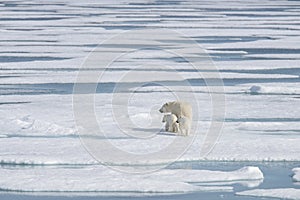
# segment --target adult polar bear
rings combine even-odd
[[[187,118],[191,121],[192,121],[192,107],[189,103],[180,101],[175,101],[171,102],[168,102],[163,105],[160,109],[159,111],[162,113],[171,113],[175,115],[176,115],[177,118],[179,118],[183,116]]]

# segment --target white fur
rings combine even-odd
[[[179,125],[179,131],[181,135],[188,136],[190,133],[191,126],[191,122],[190,119],[184,116],[180,116],[182,117],[179,117],[177,121],[178,121]]]
[[[190,120],[192,120],[192,108],[190,104],[186,102],[176,101],[172,102],[170,102],[166,103],[161,107],[159,111],[162,113],[167,113],[169,112],[173,114],[178,118],[181,116],[185,116],[186,117]]]
[[[172,114],[167,114],[165,115],[164,116],[162,122],[163,122],[167,123],[165,125],[165,131],[174,132],[178,132],[178,125],[176,121],[177,121],[177,119],[176,115]]]

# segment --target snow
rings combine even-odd
[[[15,135],[34,136],[34,135],[38,136],[42,134],[46,136],[58,136],[62,135],[66,136],[70,135],[71,136],[76,134],[76,132],[75,128],[67,128],[57,124],[44,121],[37,119],[33,119],[29,116],[24,116],[24,117],[12,119],[6,119],[1,121],[2,126],[1,126],[6,133],[10,133],[10,135]]]
[[[204,109],[200,110],[199,124],[202,129],[194,139],[193,143],[178,161],[203,160],[242,161],[298,161],[300,151],[298,130],[299,124],[297,120],[299,113],[295,107],[299,99],[289,97],[261,95],[245,95],[239,96],[235,94],[227,97],[227,120],[224,124],[221,136],[212,152],[205,157],[199,156],[199,149],[202,145],[205,134],[210,125],[211,107],[207,104],[210,95],[206,93],[197,93],[198,104]],[[1,135],[1,151],[6,154],[0,157],[3,162],[13,161],[17,163],[27,162],[32,163],[46,163],[54,161],[58,163],[91,163],[92,161],[81,145],[76,126],[73,119],[71,95],[9,95],[0,97],[0,101],[8,104],[1,104]],[[110,104],[111,94],[95,94],[97,117],[107,138],[116,146],[126,151],[139,154],[146,154],[150,152],[156,152],[166,147],[176,138],[161,132],[164,126],[161,122],[162,115],[157,111],[163,103],[161,99],[171,100],[173,98],[165,93],[155,92],[148,93],[137,93],[130,102],[128,108],[130,120],[134,125],[129,125],[129,131],[134,126],[133,133],[144,134],[152,137],[148,139],[130,138],[121,131],[114,120]],[[149,123],[144,123],[145,119],[158,123],[157,127],[148,127]],[[280,118],[270,117],[268,108],[275,107],[277,109],[272,111],[274,116],[281,116]],[[152,160],[149,164],[166,163],[162,160]],[[53,149],[46,143],[56,144],[57,149]],[[247,112],[239,112],[247,104]],[[157,99],[152,95],[157,93]],[[236,102],[245,102],[240,105]],[[68,154],[73,155],[71,160]],[[283,108],[287,111],[282,113]],[[154,110],[149,113],[149,109]],[[155,105],[154,109],[150,108]]]
[[[249,89],[249,93],[254,94],[286,94],[295,95],[300,94],[300,90],[299,88],[281,87],[272,87],[262,86],[254,85]]]
[[[195,191],[232,191],[232,186],[226,186],[227,181],[232,181],[232,184],[242,179],[246,180],[250,183],[256,180],[263,179],[263,173],[256,167],[246,167],[233,171],[222,172],[222,171],[195,170],[191,169],[169,170],[164,169],[150,174],[136,175],[126,174],[112,170],[104,166],[97,165],[91,166],[75,168],[37,168],[27,168],[23,170],[13,169],[15,168],[7,169],[4,168],[0,169],[0,186],[1,190],[9,191],[44,192],[122,192],[165,193],[183,193]],[[215,186],[205,185],[208,182],[216,182],[220,183],[224,182],[225,186]],[[191,183],[201,183],[205,184],[200,186]]]
[[[163,150],[176,139],[183,142],[193,141],[175,161],[186,163],[190,161],[280,161],[300,161],[299,106],[300,95],[299,46],[299,2],[282,0],[274,1],[264,0],[246,1],[157,1],[129,0],[115,1],[105,0],[98,2],[91,0],[80,1],[66,0],[18,1],[0,2],[1,21],[0,46],[0,189],[15,191],[67,191],[76,192],[89,191],[137,193],[182,193],[200,191],[220,191],[233,192],[236,183],[249,187],[259,187],[264,178],[258,167],[247,167],[234,171],[223,171],[170,169],[164,169],[153,174],[133,176],[117,172],[100,165],[86,149],[79,136],[80,127],[76,126],[72,98],[74,82],[86,57],[92,51],[100,52],[128,54],[112,64],[108,70],[98,67],[99,63],[95,62],[86,71],[93,73],[105,72],[101,78],[99,90],[94,96],[97,123],[101,125],[104,135],[88,135],[101,145],[104,140],[109,142],[122,151],[143,156]],[[225,106],[226,110],[222,133],[211,152],[201,156],[200,151],[212,121],[213,110],[212,95],[202,79],[203,75],[214,77],[217,71],[211,72],[211,66],[203,66],[199,73],[187,63],[181,62],[177,56],[169,52],[156,50],[143,50],[127,53],[136,47],[128,45],[120,46],[115,44],[105,45],[97,49],[97,45],[113,36],[134,29],[143,27],[154,28],[169,28],[183,35],[171,45],[166,36],[155,43],[156,47],[171,50],[178,48],[178,44],[185,43],[184,38],[194,39],[209,53],[224,82]],[[190,137],[181,137],[163,132],[162,115],[156,111],[162,104],[175,98],[174,93],[185,97],[193,93],[196,99],[190,100],[193,106],[200,105],[193,122],[199,125]],[[157,82],[164,86],[150,85],[139,88],[133,79],[123,80],[129,92],[133,94],[128,102],[128,113],[120,114],[121,125],[114,118],[111,101],[115,84],[125,75],[135,69],[140,77]],[[300,198],[298,189],[288,188],[252,190],[237,193],[241,195],[258,195],[281,198]],[[152,159],[147,162],[147,166],[166,165],[171,161],[167,159]],[[123,159],[111,165],[138,167],[136,163]],[[294,168],[293,177],[295,188],[299,181],[299,168]],[[182,86],[178,81],[188,79],[193,83],[191,87]],[[81,84],[88,87],[94,80],[86,78]],[[117,109],[124,107],[124,101],[119,100],[116,104]],[[173,70],[177,70],[178,77],[169,76]],[[214,86],[216,93],[220,94],[220,87]],[[129,138],[137,133],[140,138]],[[189,56],[195,56],[193,51],[189,51]],[[125,97],[118,93],[117,97]]]
[[[286,199],[299,200],[300,198],[300,189],[290,188],[278,188],[274,189],[257,189],[245,191],[235,193],[238,195],[244,196],[261,197],[278,198],[282,199]]]
[[[293,175],[292,177],[294,181],[299,182],[300,182],[300,168],[295,168],[292,170],[294,174]]]
[[[3,164],[31,165],[63,165],[65,164],[70,165],[83,165],[96,164],[97,162],[91,156],[83,147],[77,137],[73,138],[60,137],[48,138],[34,138],[33,136],[29,136],[25,138],[16,136],[11,138],[10,137],[2,138],[0,142],[1,144],[1,158],[0,162]]]

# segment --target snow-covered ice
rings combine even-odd
[[[98,63],[93,63],[84,71],[94,73],[104,72],[94,96],[96,117],[106,137],[94,137],[100,143],[106,139],[123,151],[141,155],[157,152],[167,147],[176,137],[162,131],[164,125],[160,122],[157,127],[147,128],[150,124],[161,120],[162,115],[156,111],[162,104],[175,98],[174,93],[183,96],[194,93],[195,99],[190,103],[200,106],[192,124],[198,123],[198,133],[192,143],[176,161],[186,163],[193,161],[235,161],[259,162],[263,161],[300,162],[299,106],[300,94],[300,55],[299,2],[286,0],[238,1],[164,1],[144,0],[100,1],[89,0],[81,1],[66,0],[18,1],[13,0],[0,3],[1,21],[0,47],[0,189],[15,191],[68,191],[77,192],[88,191],[156,193],[171,193],[203,191],[220,191],[233,192],[236,183],[249,187],[259,187],[264,178],[261,171],[256,167],[246,167],[235,171],[219,170],[221,171],[186,169],[164,169],[153,174],[132,176],[114,171],[100,165],[86,150],[78,134],[81,127],[77,127],[74,119],[72,95],[75,81],[83,63],[90,52],[124,53],[140,46],[106,44],[101,48],[95,48],[101,43],[118,34],[138,28],[167,28],[182,34],[182,38],[175,41],[168,41],[167,36],[155,43],[155,47],[170,50],[175,49],[188,38],[197,41],[210,56],[218,70],[211,70],[210,66],[204,66],[199,72],[178,56],[166,51],[147,49],[132,52],[112,63],[109,69],[99,68]],[[218,72],[222,78],[224,83],[225,106],[226,112],[221,135],[210,153],[204,156],[199,153],[212,121],[213,109],[212,94],[202,77],[214,77]],[[135,70],[142,78],[145,74],[158,84],[139,87],[143,82],[137,83],[130,78],[119,84],[129,89],[125,92],[132,93],[132,100],[128,102],[128,114],[120,114],[119,119],[129,119],[132,124],[125,123],[126,129],[133,133],[139,133],[150,137],[132,139],[121,130],[114,118],[111,102],[115,86],[123,76]],[[291,180],[294,188],[265,188],[239,192],[236,194],[266,197],[299,199],[299,168],[294,168]],[[157,159],[148,161],[149,166],[165,164],[170,161]],[[130,167],[137,167],[131,161],[121,162],[111,164]],[[85,82],[78,82],[88,88],[94,82],[85,77]],[[192,85],[188,88],[182,85],[182,80],[186,80]],[[117,108],[122,107],[122,101],[117,101]],[[214,86],[216,93],[220,93],[219,86]],[[173,72],[181,77],[169,77]],[[191,50],[189,56],[195,56]],[[82,95],[90,95],[88,91]]]
[[[300,182],[300,168],[294,168],[293,170],[293,174],[294,173],[292,178],[293,178],[294,181],[299,182]]]
[[[229,191],[233,188],[229,186],[218,186],[204,185],[207,183],[218,183],[231,181],[232,184],[241,180],[246,180],[250,183],[263,179],[263,173],[256,167],[245,167],[238,170],[226,172],[217,171],[182,169],[178,170],[162,170],[149,174],[138,175],[126,174],[115,171],[107,167],[97,165],[80,168],[27,168],[23,170],[15,169],[1,169],[0,172],[1,179],[0,180],[1,190],[11,191],[44,192],[131,192],[160,193],[182,193],[196,191]],[[204,183],[200,186],[195,183]]]
[[[73,120],[71,99],[69,95],[23,95],[21,96],[2,96],[0,99],[8,104],[1,105],[1,118],[2,136],[0,148],[2,153],[1,160],[6,163],[12,160],[16,163],[49,163],[47,162],[67,163],[71,164],[81,162],[84,164],[91,162],[92,158],[89,157],[88,153],[84,153],[84,148],[81,144],[77,134],[77,130]],[[259,95],[245,96],[242,101],[247,102],[249,113],[238,113],[243,105],[237,105],[233,102],[237,101],[236,97],[229,101],[230,112],[227,112],[228,121],[224,125],[223,132],[220,139],[212,152],[205,157],[201,157],[199,153],[205,134],[209,127],[210,122],[205,119],[209,118],[210,108],[207,106],[201,111],[200,124],[203,130],[196,138],[185,154],[178,159],[182,161],[201,160],[254,161],[297,161],[299,158],[300,147],[297,133],[298,121],[292,119],[288,120],[292,112],[296,116],[299,114],[291,102],[297,102],[297,99],[286,102],[281,102],[282,96],[275,102],[267,101],[267,104],[278,108],[283,107],[289,112],[285,113],[281,113],[281,109],[273,110],[274,114],[281,114],[281,118],[268,118],[269,110],[262,110],[266,105],[262,104],[263,100],[268,98]],[[106,137],[116,145],[126,151],[138,153],[145,153],[157,150],[166,146],[175,138],[162,134],[157,134],[150,140],[138,139],[134,140],[126,137],[113,122],[112,114],[110,111],[109,100],[110,94],[96,94],[95,99],[106,99],[107,101],[102,100],[96,107],[99,113],[108,110],[107,115],[101,119],[102,128],[106,131]],[[138,105],[128,108],[131,110],[134,122],[138,125],[140,124],[139,119],[149,118],[149,113],[143,105],[149,104],[148,102],[156,101],[154,98],[150,99],[148,94],[139,94],[139,98],[146,99]],[[207,95],[200,95],[198,99],[200,103],[206,104]],[[162,116],[157,112],[158,115],[153,115],[160,121]],[[152,159],[151,163],[159,163],[160,161]],[[162,125],[153,132],[159,131],[163,127],[163,123]],[[290,133],[283,137],[284,132]],[[15,104],[9,102],[20,102]],[[260,118],[266,121],[259,121]],[[260,109],[260,113],[255,111]],[[137,114],[141,118],[136,118]],[[143,130],[148,130],[146,126]]]

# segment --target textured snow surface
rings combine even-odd
[[[0,172],[1,179],[0,180],[1,190],[14,191],[55,192],[134,192],[157,193],[179,193],[195,191],[228,191],[232,190],[232,186],[199,186],[191,183],[224,182],[232,181],[232,184],[237,183],[241,180],[247,180],[250,184],[263,179],[263,173],[256,167],[245,167],[235,171],[229,171],[225,172],[219,171],[197,170],[182,169],[176,170],[162,170],[149,174],[138,175],[136,174],[126,174],[112,170],[103,166],[89,166],[91,167],[77,168],[38,168],[34,169],[30,168],[22,170],[16,169],[1,169]]]
[[[11,0],[0,2],[1,21],[0,42],[0,189],[16,191],[65,191],[80,192],[84,191],[168,193],[202,191],[233,191],[235,182],[250,187],[259,187],[263,177],[259,169],[255,167],[248,167],[229,172],[222,171],[218,172],[201,170],[165,169],[154,174],[133,176],[119,173],[102,166],[97,166],[98,162],[87,152],[78,135],[81,127],[77,127],[74,118],[72,95],[75,81],[85,59],[99,44],[118,34],[138,28],[167,28],[183,34],[182,40],[170,41],[162,39],[156,49],[134,51],[117,60],[107,69],[101,68],[95,63],[85,70],[92,73],[104,72],[95,94],[95,115],[107,138],[97,136],[96,141],[108,140],[121,150],[135,154],[145,155],[165,149],[177,136],[163,132],[163,123],[152,129],[146,126],[153,121],[161,121],[162,115],[157,111],[163,103],[174,100],[173,93],[184,95],[193,93],[196,100],[191,100],[193,105],[200,105],[193,124],[198,124],[198,133],[191,144],[177,161],[183,162],[192,161],[300,161],[300,114],[299,110],[300,96],[300,42],[299,11],[300,1],[277,0],[229,1],[225,0],[201,1],[189,0],[185,1],[125,0],[118,1],[104,0],[99,1],[91,0],[80,1],[68,0]],[[219,72],[224,84],[225,106],[226,110],[222,133],[213,150],[205,156],[201,156],[199,152],[212,122],[213,105],[210,92],[202,75],[213,75]],[[123,76],[136,69],[141,77],[151,78],[156,82],[163,85],[172,85],[173,91],[158,85],[147,85],[140,87],[131,79],[120,83],[128,87],[128,92],[134,94],[128,104],[128,113],[118,113],[120,119],[130,119],[131,124],[124,124],[130,133],[138,131],[143,135],[151,135],[150,139],[129,138],[120,128],[114,118],[111,103],[115,86]],[[169,52],[157,50],[167,48],[172,49],[185,42],[184,38],[193,39],[208,53],[218,70],[211,72],[209,66],[204,66],[199,72],[179,57]],[[300,195],[298,189],[288,188],[252,190],[238,193],[240,195],[297,199]],[[134,48],[129,45],[120,46],[107,44],[97,49],[103,52],[123,53]],[[189,88],[184,87],[178,79],[170,75],[170,68],[176,71],[176,75],[192,84]],[[299,181],[299,168],[294,168],[292,178],[296,187]],[[152,166],[167,162],[166,160],[152,159],[148,164]],[[88,79],[79,83],[88,88],[94,82]],[[131,160],[119,164],[123,167],[132,167]],[[122,107],[124,102],[119,101],[117,107]],[[191,51],[189,56],[195,56]]]

